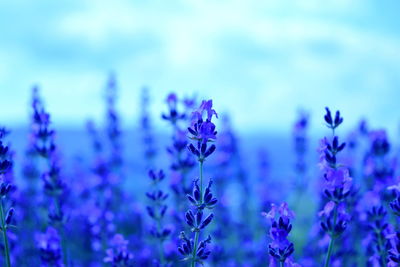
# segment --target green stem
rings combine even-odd
[[[196,259],[197,247],[199,239],[200,232],[198,231],[195,232],[194,248],[192,253],[191,266],[191,267],[195,267],[196,263]],[[200,178],[200,206],[203,202],[203,160],[199,160]]]
[[[279,265],[280,267],[284,267],[284,261],[278,261],[280,262]]]
[[[199,166],[200,170],[200,201],[202,205],[203,203],[203,160],[200,160]]]
[[[6,266],[9,267],[11,266],[10,257],[9,244],[8,240],[6,227],[5,220],[4,210],[3,203],[3,199],[1,199],[0,204],[0,215],[2,231],[3,235],[4,245],[4,250],[5,256]]]
[[[334,244],[334,242],[335,238],[331,237],[331,238],[328,249],[327,255],[325,261],[324,267],[328,267],[330,264],[330,260]]]
[[[334,245],[335,240],[335,236],[331,236],[331,240],[330,240],[328,249],[325,261],[324,267],[328,267],[330,265],[330,261]],[[335,202],[334,213],[334,220],[333,224],[335,227],[337,220],[337,215],[338,217],[337,210],[337,205]]]
[[[191,267],[195,267],[196,265],[196,259],[197,245],[199,238],[199,233],[200,235],[199,231],[196,231],[195,236],[194,247],[192,255],[191,263]]]

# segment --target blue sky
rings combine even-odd
[[[39,84],[48,107],[58,124],[81,126],[87,117],[102,117],[102,90],[109,70],[117,72],[120,87],[120,107],[126,123],[136,123],[140,88],[145,85],[150,87],[154,101],[153,107],[156,117],[164,108],[162,102],[171,90],[187,96],[197,92],[201,97],[213,98],[218,111],[229,112],[238,129],[269,129],[288,130],[300,107],[312,112],[315,127],[320,127],[319,121],[325,105],[341,109],[349,127],[365,115],[374,127],[387,126],[393,130],[398,128],[400,116],[399,102],[400,96],[400,20],[396,18],[400,5],[398,1],[339,0],[275,1],[232,0],[150,1],[119,0],[109,1],[87,0],[59,1],[14,1],[0,1],[0,107],[0,122],[18,126],[26,121],[30,89],[33,84]]]

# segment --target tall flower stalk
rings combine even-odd
[[[129,241],[125,240],[124,236],[120,234],[115,234],[109,243],[109,247],[106,251],[106,256],[103,261],[107,263],[111,264],[112,267],[131,267],[135,266],[132,261],[133,261],[133,255],[130,251],[129,253],[128,247]]]
[[[157,154],[156,152],[154,138],[152,130],[152,126],[150,112],[150,99],[149,92],[148,88],[145,87],[142,89],[140,107],[141,105],[140,129],[142,133],[142,139],[144,151],[144,157],[146,165],[147,170],[152,168]]]
[[[122,139],[121,141],[122,134],[120,126],[120,118],[116,107],[117,95],[117,84],[115,76],[111,74],[108,81],[106,88],[106,104],[107,108],[106,119],[106,131],[110,147],[110,154],[109,163],[110,167],[117,175],[121,175],[121,170],[123,162],[122,151]]]
[[[368,227],[372,233],[371,232],[372,238],[372,248],[374,255],[370,259],[371,262],[376,262],[379,266],[386,267],[388,259],[388,247],[389,243],[387,241],[386,236],[388,236],[390,232],[389,225],[385,218],[387,213],[382,206],[378,207],[373,207],[368,213]]]
[[[46,170],[42,173],[42,179],[44,183],[44,192],[50,199],[48,216],[50,224],[54,226],[58,230],[61,237],[62,257],[65,266],[68,266],[68,252],[65,234],[65,229],[66,217],[64,211],[64,206],[66,198],[66,185],[62,179],[61,174],[61,170],[57,148],[54,141],[55,137],[55,131],[50,128],[50,114],[45,111],[44,107],[40,106],[34,106],[34,121],[33,126],[35,142],[35,147],[38,153],[44,160],[47,166]]]
[[[277,266],[281,267],[288,266],[295,266],[291,258],[290,258],[294,251],[294,247],[293,243],[288,240],[288,236],[292,229],[292,225],[290,220],[294,218],[294,213],[288,207],[287,203],[282,203],[279,207],[275,204],[271,204],[271,210],[267,213],[263,211],[262,215],[271,221],[271,227],[269,232],[271,240],[269,247],[269,253],[271,257],[270,266]]]
[[[194,141],[187,147],[197,159],[199,163],[199,179],[194,180],[192,194],[187,196],[193,208],[187,211],[185,215],[186,222],[194,234],[194,240],[188,238],[184,232],[181,232],[182,245],[178,249],[181,254],[185,256],[184,260],[188,260],[191,267],[195,267],[197,262],[202,264],[202,261],[207,259],[211,252],[206,246],[211,242],[211,235],[205,239],[200,241],[200,233],[209,225],[213,218],[213,212],[205,217],[204,213],[205,209],[213,209],[218,200],[212,196],[211,190],[212,180],[210,180],[206,188],[203,188],[203,165],[205,161],[216,149],[215,144],[208,144],[216,139],[216,134],[215,125],[212,121],[213,116],[217,117],[217,114],[212,107],[212,100],[202,102],[199,108],[193,112],[192,126],[187,129],[191,135],[190,139]],[[205,120],[203,115],[206,115]]]
[[[334,118],[332,116],[330,110],[326,107],[326,114],[324,118],[328,128],[332,129],[332,140],[329,140],[325,137],[321,142],[321,146],[320,150],[321,154],[320,164],[322,169],[324,172],[324,194],[327,202],[320,214],[322,218],[321,225],[322,229],[329,235],[330,239],[328,249],[326,254],[324,266],[326,267],[330,266],[332,253],[334,249],[335,243],[339,236],[343,233],[346,228],[349,216],[346,212],[346,199],[350,193],[352,183],[352,179],[349,175],[349,170],[344,166],[338,163],[337,158],[337,154],[345,148],[345,143],[340,143],[338,138],[335,134],[335,130],[343,121],[339,111],[337,111]]]
[[[181,103],[176,94],[172,93],[167,96],[166,102],[168,106],[168,112],[162,114],[162,119],[169,122],[173,129],[172,140],[172,144],[167,148],[167,152],[170,154],[172,162],[170,166],[172,179],[171,184],[172,189],[175,194],[175,200],[178,211],[181,211],[181,201],[190,189],[187,182],[187,176],[190,171],[195,165],[195,161],[192,154],[187,149],[188,142],[187,137],[187,131],[182,129],[181,124],[186,121],[188,116],[185,111],[182,111],[179,104]],[[184,100],[185,106],[187,106],[186,102]]]
[[[7,209],[5,205],[5,200],[10,192],[11,188],[10,183],[6,181],[6,177],[9,175],[12,170],[12,161],[9,147],[3,143],[4,136],[8,133],[5,128],[1,128],[0,131],[0,194],[0,224],[2,235],[4,249],[5,261],[5,267],[11,267],[11,261],[9,241],[7,233],[8,229],[14,227],[11,223],[13,218],[14,210],[13,206]]]
[[[171,229],[163,226],[164,222],[164,217],[168,207],[165,203],[168,197],[168,194],[163,192],[160,187],[160,183],[164,180],[165,176],[164,172],[161,170],[157,172],[150,170],[149,175],[153,185],[153,189],[149,192],[146,193],[146,195],[149,199],[151,201],[151,205],[147,206],[147,210],[149,215],[153,220],[154,224],[150,231],[150,233],[157,241],[159,249],[159,257],[157,261],[160,266],[164,266],[165,262],[165,256],[163,244],[166,239],[171,234]]]
[[[308,138],[308,133],[307,135],[309,124],[309,114],[303,111],[299,113],[299,117],[295,123],[293,127],[294,146],[295,156],[295,171],[297,179],[296,182],[296,189],[301,193],[304,191],[306,184],[305,185],[307,170],[307,160]]]

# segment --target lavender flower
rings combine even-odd
[[[45,233],[39,234],[36,238],[37,245],[40,250],[40,254],[42,263],[42,267],[43,266],[65,267],[62,261],[62,257],[61,240],[57,230],[52,227],[48,227]]]
[[[134,266],[132,261],[133,259],[133,255],[129,252],[127,247],[129,243],[129,241],[125,240],[122,234],[115,234],[111,241],[110,242],[110,247],[106,252],[107,256],[103,259],[105,263],[109,263],[114,267],[129,267]]]
[[[296,182],[297,186],[300,191],[303,191],[304,187],[305,177],[307,170],[306,159],[308,140],[307,132],[308,128],[309,120],[309,115],[304,112],[300,112],[298,120],[295,123],[293,129],[294,142],[294,146],[296,157],[295,167],[296,175],[298,178]]]
[[[178,111],[178,98],[176,94],[172,93],[170,93],[167,98],[166,101],[168,105],[169,111],[168,109],[168,113],[163,113],[162,116],[163,119],[169,121],[175,127],[177,127],[178,122],[185,119],[186,117],[185,113],[182,112],[182,113]]]
[[[383,267],[387,266],[388,256],[388,251],[391,243],[387,242],[387,237],[390,233],[389,225],[385,218],[387,213],[382,206],[378,207],[374,207],[367,213],[368,227],[372,233],[371,232],[372,238],[372,244],[371,249],[374,253],[370,260],[372,263],[376,262],[376,265],[383,266]]]
[[[188,147],[191,152],[197,157],[200,163],[204,162],[205,159],[215,151],[216,147],[214,144],[208,147],[208,143],[214,141],[216,138],[217,131],[215,129],[215,124],[211,121],[214,114],[217,119],[218,117],[216,111],[212,107],[212,100],[205,101],[204,99],[200,106],[197,110],[193,112],[192,117],[192,126],[188,128],[189,133],[193,136],[189,137],[197,143],[196,147],[192,142]],[[204,113],[206,114],[206,120],[203,119]]]
[[[156,238],[159,248],[159,256],[158,261],[160,266],[164,266],[165,262],[165,259],[163,243],[167,239],[171,232],[171,228],[163,227],[163,222],[164,216],[167,210],[167,206],[165,202],[169,195],[165,193],[160,189],[160,183],[164,180],[165,176],[164,172],[161,170],[157,173],[151,169],[149,172],[149,177],[151,178],[153,186],[153,190],[151,192],[147,192],[146,195],[149,199],[151,201],[151,205],[146,207],[149,215],[153,220],[155,225],[152,228],[150,232],[153,237]]]
[[[207,259],[211,252],[206,246],[212,241],[210,236],[200,242],[200,232],[209,225],[212,220],[214,215],[211,213],[206,216],[204,213],[204,208],[212,209],[217,202],[217,200],[211,192],[211,188],[212,182],[210,181],[203,192],[203,164],[206,158],[215,151],[215,144],[208,147],[208,143],[216,139],[216,135],[215,126],[212,121],[213,114],[217,117],[217,113],[212,108],[212,100],[202,102],[199,108],[193,112],[193,117],[192,126],[188,129],[192,136],[190,137],[196,144],[197,148],[191,143],[188,147],[191,152],[196,156],[199,162],[200,176],[199,180],[196,179],[193,184],[193,194],[187,196],[190,202],[193,206],[193,210],[189,209],[185,215],[186,222],[191,228],[191,230],[194,234],[194,239],[188,239],[183,231],[180,236],[182,244],[177,250],[185,257],[184,260],[189,260],[192,267],[196,266],[196,262],[202,264],[202,261]],[[203,119],[204,113],[206,114],[206,120]]]
[[[42,177],[44,184],[44,191],[50,199],[49,211],[48,216],[51,225],[55,226],[62,236],[61,241],[63,250],[64,264],[68,264],[66,241],[64,235],[66,219],[64,209],[64,205],[66,198],[66,185],[62,178],[59,157],[59,155],[54,141],[55,137],[55,132],[50,127],[50,114],[45,111],[44,107],[35,104],[34,109],[34,113],[35,121],[33,125],[33,137],[36,142],[35,145],[37,152],[45,161],[48,168],[43,172]]]
[[[184,124],[189,116],[188,115],[188,105],[192,105],[194,101],[184,100],[183,101],[174,94],[169,94],[166,101],[168,106],[168,115],[164,113],[161,117],[172,125],[172,143],[167,147],[167,151],[170,157],[171,164],[170,165],[170,186],[172,190],[174,203],[172,211],[173,218],[177,229],[184,227],[184,219],[182,215],[185,209],[185,205],[186,194],[190,192],[191,187],[187,180],[188,175],[195,165],[195,160],[192,154],[187,148],[188,143],[186,127],[182,129],[182,124]]]
[[[336,112],[334,120],[332,117],[330,110],[326,107],[326,114],[324,118],[328,128],[332,129],[333,134],[333,138],[331,142],[326,138],[322,140],[320,149],[321,153],[321,160],[320,164],[325,174],[324,194],[328,201],[325,205],[324,209],[319,213],[322,218],[321,227],[330,236],[330,241],[325,261],[325,267],[329,266],[335,240],[343,233],[346,228],[349,217],[346,211],[346,204],[345,200],[350,193],[352,182],[348,169],[337,162],[337,154],[345,148],[345,143],[340,143],[338,138],[335,134],[335,130],[343,121],[339,111]]]
[[[170,154],[172,163],[170,167],[172,171],[172,178],[171,186],[175,194],[175,200],[178,207],[181,200],[181,196],[184,196],[189,190],[186,178],[187,175],[194,166],[195,162],[190,152],[186,149],[188,144],[187,137],[187,131],[183,130],[180,125],[180,122],[184,122],[189,116],[186,114],[188,110],[182,111],[179,104],[183,101],[178,98],[176,94],[172,93],[168,95],[168,96],[166,101],[169,109],[168,114],[162,114],[162,118],[170,123],[173,127],[172,144],[167,149],[168,153]],[[186,108],[194,102],[187,99],[182,102]]]
[[[391,267],[399,266],[400,264],[400,232],[396,232],[395,235],[394,233],[390,239],[390,241],[391,247],[388,252],[388,266]]]
[[[381,191],[384,193],[384,189],[386,188],[387,184],[392,184],[395,182],[393,180],[395,169],[388,156],[391,147],[385,131],[383,130],[378,130],[376,131],[370,131],[369,135],[370,143],[370,148],[368,152],[365,156],[364,163],[364,174],[366,177],[367,188],[370,190]]]
[[[156,151],[151,126],[151,120],[149,108],[150,101],[148,88],[142,88],[141,105],[141,114],[140,123],[142,134],[142,138],[144,146],[144,157],[147,163],[147,168],[151,168],[153,164],[153,161],[156,155]]]
[[[5,204],[5,200],[12,188],[9,182],[5,181],[12,171],[12,161],[9,146],[5,145],[3,139],[8,132],[5,128],[0,128],[0,223],[1,231],[3,236],[3,240],[5,260],[5,266],[9,267],[11,266],[10,253],[9,240],[7,232],[9,228],[14,227],[11,223],[13,218],[14,211],[13,207],[6,209]]]
[[[108,83],[106,89],[106,98],[107,112],[106,117],[107,127],[106,129],[109,142],[111,148],[111,152],[109,161],[110,163],[110,167],[114,170],[119,174],[123,162],[122,157],[122,148],[121,137],[120,120],[119,115],[116,109],[117,91],[117,85],[115,75],[111,74],[109,77]]]
[[[288,207],[287,203],[282,203],[279,207],[274,204],[271,204],[271,210],[267,213],[263,212],[262,215],[271,221],[270,235],[271,241],[269,245],[269,253],[272,258],[270,262],[270,266],[291,266],[294,264],[290,258],[294,251],[294,245],[288,240],[288,236],[291,231],[292,227],[290,220],[294,218],[294,213]]]

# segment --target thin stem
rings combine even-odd
[[[203,162],[205,161],[201,160],[200,159],[200,164],[199,162],[200,168],[199,166],[200,170],[200,199],[202,205],[203,203]]]
[[[279,261],[279,265],[280,267],[284,267],[284,261]]]
[[[192,255],[191,263],[191,267],[195,267],[196,263],[197,246],[198,244],[200,233],[201,232],[197,231],[195,233],[194,247]],[[200,206],[203,202],[203,160],[199,160],[200,178]]]
[[[330,240],[328,249],[325,261],[324,267],[328,267],[330,265],[330,261],[334,245],[335,240],[335,236],[331,236],[331,240]],[[333,225],[335,226],[337,221],[337,205],[335,202],[334,213],[334,221]]]
[[[196,265],[196,257],[197,249],[197,245],[199,238],[199,233],[200,235],[199,231],[196,231],[195,236],[194,247],[192,255],[191,263],[191,267],[195,267]]]
[[[4,210],[3,203],[3,199],[1,199],[0,202],[0,215],[2,231],[3,235],[4,245],[4,249],[6,265],[8,267],[12,266],[11,265],[10,258],[9,243],[7,235],[5,220]]]
[[[335,240],[332,236],[329,244],[329,245],[327,254],[325,262],[324,267],[328,267],[330,264],[330,260],[334,244],[334,240]]]

